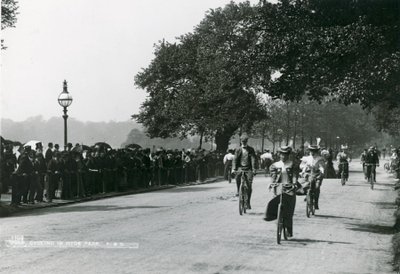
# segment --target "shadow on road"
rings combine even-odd
[[[292,239],[291,239],[287,242],[292,242],[300,244],[305,245],[312,243],[320,243],[337,244],[354,244],[350,242],[334,241],[320,240],[314,239],[298,238],[294,238]]]
[[[316,216],[315,214],[315,217],[320,218],[324,218],[329,219],[327,218],[342,219],[357,220],[361,220],[358,218],[344,217],[340,216],[328,215],[321,215],[317,214]]]
[[[222,187],[217,187],[213,186],[215,187],[183,187],[173,188],[165,190],[162,191],[165,192],[176,193],[189,192],[198,192],[202,191],[215,190]]]
[[[371,224],[357,224],[347,223],[347,225],[351,225],[353,227],[347,228],[354,231],[357,231],[371,233],[382,234],[386,235],[390,234],[394,234],[395,232],[394,228],[391,226],[386,226]]]
[[[375,185],[381,186],[394,187],[394,184],[390,183],[375,183]]]
[[[87,205],[80,205],[78,206],[66,206],[60,207],[46,208],[42,210],[36,210],[35,212],[29,211],[31,212],[22,212],[15,215],[16,217],[21,216],[33,216],[49,214],[60,213],[78,212],[105,211],[131,210],[138,209],[143,209],[164,208],[168,206],[153,206],[149,205],[135,206],[126,206],[118,207],[120,206],[102,205],[91,206]]]
[[[256,212],[247,212],[246,215],[259,216],[264,216],[265,214],[266,213]]]
[[[397,208],[396,204],[393,202],[370,202],[373,204],[378,206],[382,209],[393,209]]]

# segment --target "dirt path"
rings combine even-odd
[[[298,196],[294,222],[294,238],[277,246],[275,236],[275,222],[264,222],[262,218],[266,203],[272,196],[267,190],[268,179],[260,175],[255,178],[253,208],[246,216],[239,216],[234,184],[224,182],[121,197],[56,208],[43,209],[24,215],[0,219],[0,273],[289,273],[391,273],[391,245],[395,192],[391,190],[392,180],[379,168],[377,177],[378,183],[373,192],[364,181],[359,162],[351,163],[350,182],[343,188],[337,179],[324,180],[319,210],[314,218],[306,218],[303,198]],[[13,236],[24,236],[25,241],[47,241],[47,245],[77,241],[95,243],[100,245],[83,248],[64,247],[24,248],[7,247],[5,242]],[[119,248],[106,246],[107,243],[139,244],[137,249]]]

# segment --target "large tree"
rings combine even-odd
[[[255,40],[251,37],[245,38],[243,31],[248,29],[244,26],[249,22],[248,18],[253,10],[248,3],[238,5],[231,3],[223,9],[212,10],[198,26],[193,34],[188,34],[180,37],[179,42],[173,44],[162,42],[156,49],[155,57],[149,67],[137,75],[135,81],[138,86],[147,90],[150,96],[143,105],[139,114],[134,117],[146,127],[151,137],[162,137],[179,136],[184,137],[188,134],[196,134],[214,137],[218,150],[227,150],[231,136],[238,130],[248,131],[254,122],[264,117],[264,112],[255,93],[252,89],[253,79],[249,71],[249,62],[248,49]]]
[[[1,0],[1,30],[11,27],[15,27],[15,26],[17,19],[18,2],[14,0]],[[1,50],[6,49],[3,38],[2,40],[1,38]]]
[[[257,54],[257,64],[260,68],[260,79],[265,80],[260,82],[266,92],[272,96],[292,100],[299,99],[303,94],[307,94],[311,99],[322,100],[325,96],[347,104],[360,102],[365,107],[369,108],[381,102],[391,102],[392,108],[400,105],[399,81],[400,77],[399,18],[399,2],[395,0],[367,0],[363,1],[349,0],[335,1],[299,0],[293,1],[285,0],[274,6],[267,3],[258,7],[261,15],[253,26],[260,32],[259,54]],[[281,77],[274,81],[270,81],[271,66],[282,73]],[[267,64],[264,68],[261,64]]]
[[[182,36],[177,43],[161,42],[156,50],[155,57],[150,66],[137,75],[136,84],[148,92],[149,96],[136,118],[147,127],[148,133],[151,137],[185,136],[191,134],[215,137],[219,150],[225,149],[234,131],[249,131],[255,122],[265,117],[269,113],[260,105],[257,94],[264,93],[275,99],[298,102],[305,96],[314,101],[322,102],[337,101],[346,104],[360,103],[364,108],[378,110],[387,109],[395,113],[400,106],[399,85],[400,74],[399,31],[399,8],[397,0],[367,0],[363,1],[349,0],[338,1],[296,0],[283,0],[275,5],[262,0],[257,6],[231,3],[224,8],[211,10],[193,32]],[[300,134],[301,126],[306,129],[311,140],[323,124],[314,120],[308,128],[303,122],[306,109],[298,105],[292,110],[286,102],[286,121],[293,118],[294,124],[289,123],[279,126],[288,141],[292,130],[294,135]],[[380,126],[385,127],[394,121],[384,121],[380,118]],[[316,112],[311,117],[322,116]],[[329,111],[318,109],[323,113]]]

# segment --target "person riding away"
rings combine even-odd
[[[349,163],[351,160],[351,158],[348,152],[348,147],[343,145],[341,147],[341,151],[337,154],[338,170],[338,178],[342,177],[341,176],[342,171],[344,170],[344,174],[346,179],[348,179],[349,175]]]
[[[310,152],[310,156],[304,157],[302,158],[302,162],[300,165],[303,174],[308,173],[310,173],[311,178],[311,182],[315,180],[315,209],[319,209],[319,205],[320,187],[321,187],[324,174],[325,167],[324,164],[324,160],[319,154],[319,150],[320,150],[319,146],[312,145],[312,146],[307,147]]]
[[[369,173],[370,176],[373,175],[373,179],[375,183],[376,181],[376,166],[379,166],[379,159],[378,154],[374,146],[371,146],[369,149],[365,158],[365,164],[367,168],[367,174]],[[370,170],[368,173],[368,169]]]
[[[260,158],[265,167],[265,174],[267,175],[269,173],[270,167],[273,161],[273,156],[269,149],[267,149],[264,154],[261,155]]]
[[[272,182],[269,188],[274,188],[274,193],[275,197],[269,202],[267,209],[267,215],[265,220],[271,220],[268,216],[268,212],[271,211],[275,203],[280,201],[276,198],[283,193],[282,199],[283,207],[285,208],[284,215],[285,224],[287,228],[288,237],[292,237],[293,233],[293,217],[295,209],[296,199],[296,180],[295,171],[297,170],[294,165],[296,165],[290,159],[291,147],[284,146],[279,149],[280,160],[276,162],[271,165],[270,170]]]
[[[365,163],[368,151],[369,150],[365,148],[362,153],[361,155],[361,159],[360,159],[362,166],[365,180],[366,178],[367,180],[367,175],[366,170]]]
[[[248,137],[245,133],[240,138],[241,144],[240,148],[236,149],[235,154],[232,165],[233,171],[236,175],[237,192],[236,196],[238,196],[240,186],[241,182],[241,173],[245,171],[245,176],[247,177],[248,183],[248,209],[251,209],[251,205],[250,203],[252,191],[252,187],[253,177],[256,171],[255,169],[256,165],[256,156],[254,148],[248,145]]]

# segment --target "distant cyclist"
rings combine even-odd
[[[372,145],[369,149],[365,158],[365,164],[367,168],[367,178],[368,180],[369,176],[374,176],[372,177],[374,181],[375,183],[376,181],[376,166],[379,166],[379,159],[377,151],[375,147],[373,146]]]
[[[240,137],[241,143],[241,148],[236,149],[233,161],[233,171],[236,175],[237,192],[236,196],[238,196],[240,186],[241,182],[241,171],[245,172],[248,180],[248,209],[251,209],[251,205],[250,203],[252,191],[252,187],[253,177],[255,173],[256,161],[256,154],[254,148],[248,145],[248,136],[244,134]]]
[[[338,170],[338,178],[340,178],[343,170],[346,179],[347,181],[349,174],[349,163],[351,160],[351,158],[348,152],[348,147],[343,145],[341,147],[341,151],[337,154]]]
[[[310,156],[304,156],[300,165],[303,174],[308,173],[310,174],[312,183],[315,183],[315,209],[319,209],[319,203],[320,189],[324,175],[325,167],[324,160],[319,154],[320,148],[317,146],[313,145],[308,147],[308,149],[310,152]]]
[[[365,148],[361,155],[361,160],[360,158],[362,166],[365,179],[367,179],[367,175],[366,170],[365,163],[368,151],[369,150]]]
[[[269,170],[271,165],[273,161],[273,156],[269,149],[267,149],[260,157],[261,161],[265,168],[265,173],[266,175],[269,174]]]

